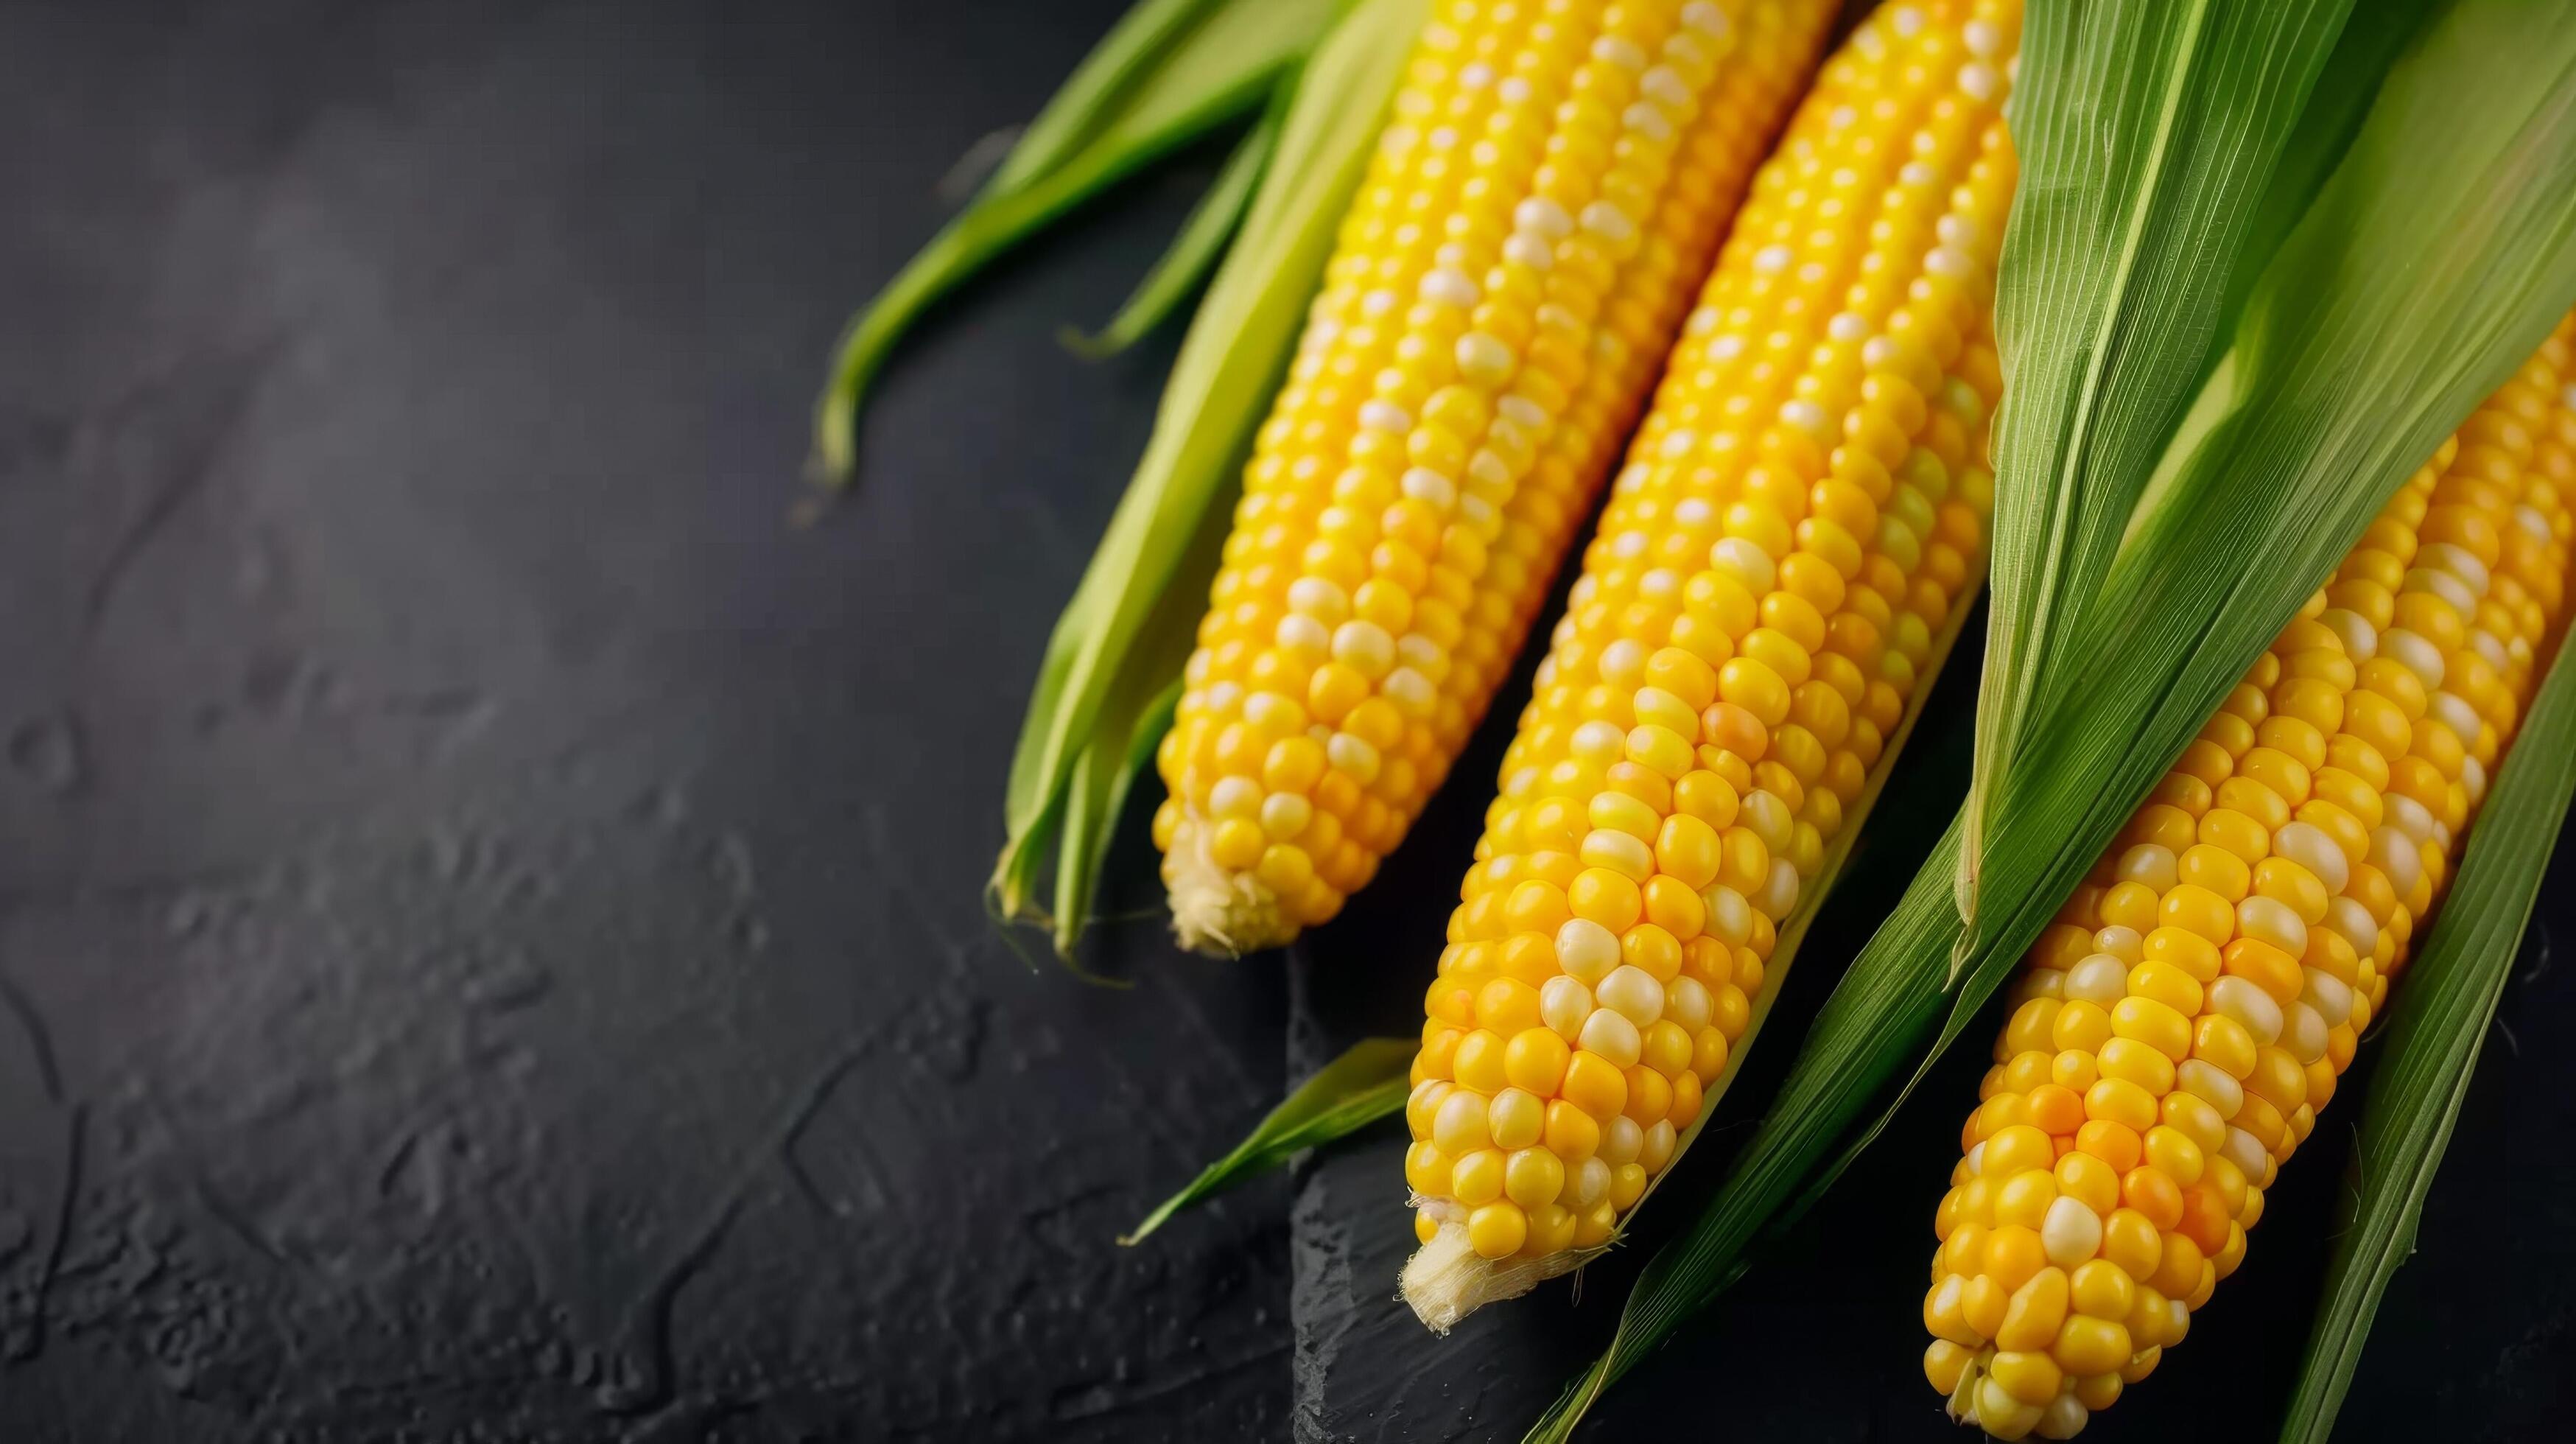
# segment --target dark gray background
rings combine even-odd
[[[1118,9],[1114,2],[931,5],[235,1],[0,6],[0,1441],[1139,1440],[1510,1438],[1605,1330],[1638,1252],[1433,1343],[1390,1302],[1404,1219],[1384,1138],[1218,1201],[1130,1252],[1109,1238],[1257,1118],[1294,1071],[1365,1031],[1407,1030],[1499,740],[1495,729],[1374,890],[1291,959],[1219,965],[1174,956],[1149,920],[1107,929],[1092,964],[1133,984],[1105,989],[1022,959],[980,912],[1006,753],[1043,639],[1143,441],[1169,338],[1106,366],[1075,363],[1051,337],[1111,310],[1215,162],[1195,153],[973,289],[905,350],[863,432],[863,488],[817,529],[789,526],[809,394],[841,316],[938,223],[937,179],[979,135],[1029,114]],[[2426,1216],[2424,1257],[2399,1275],[2346,1419],[2351,1438],[2531,1438],[2570,1370],[2576,1119],[2563,1058],[2576,990],[2544,945],[2576,924],[2566,859]],[[1951,1438],[1914,1370],[1927,1223],[1977,1063],[1964,1053],[1843,1189],[1711,1318],[1604,1407],[1599,1437]],[[2162,1370],[2088,1437],[2263,1438],[2314,1290],[2337,1151],[2316,1145],[2277,1196],[2250,1263]],[[1954,680],[1920,742],[1924,780],[1892,801],[1871,844],[1900,859],[1944,812],[1969,700]],[[1862,893],[1811,949],[1787,1007],[1812,1006],[1874,907]],[[1108,906],[1138,912],[1155,901],[1150,854],[1131,830]],[[1788,1059],[1784,1027],[1729,1103],[1739,1121]]]

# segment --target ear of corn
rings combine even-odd
[[[2001,111],[2020,17],[2016,3],[1896,6],[1868,20],[1823,71],[1727,243],[1609,503],[1513,744],[1427,1000],[1406,1167],[1423,1248],[1404,1272],[1406,1298],[1437,1329],[1597,1252],[1677,1152],[1750,1025],[1783,925],[1799,905],[1917,691],[1936,636],[1963,611],[1981,577],[1991,493],[1984,439],[2001,384],[1988,330],[1994,258],[2015,176]]]
[[[2576,411],[2566,393],[2576,325],[2566,325],[2391,500],[2351,554],[2207,724],[2029,954],[1936,1224],[1924,1370],[1958,1417],[2002,1438],[2066,1438],[2149,1373],[2243,1256],[2277,1170],[2309,1136],[2443,886],[2563,620],[2576,464]]]
[[[1179,938],[1194,949],[1238,953],[1276,944],[1333,915],[1395,845],[1452,762],[1507,668],[1760,151],[1802,82],[1834,6],[1823,0],[1449,0],[1424,31],[1379,154],[1346,221],[1292,372],[1259,436],[1172,729],[1157,758],[1170,795],[1154,820]]]
[[[1045,923],[1068,958],[1088,921],[1091,893],[1128,782],[1167,730],[1193,637],[1194,614],[1163,605],[1169,593],[1203,591],[1227,531],[1216,501],[1227,492],[1295,346],[1305,311],[1331,255],[1338,221],[1368,172],[1380,126],[1429,0],[1355,0],[1303,64],[1236,238],[1193,315],[1161,397],[1152,436],[1076,590],[1052,630],[1012,758],[1003,804],[1007,837],[988,887],[989,903],[1002,918]],[[1057,905],[1051,916],[1037,902],[1052,862]]]

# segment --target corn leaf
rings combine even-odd
[[[2099,594],[2066,619],[2062,666],[2032,680],[2021,746],[1990,815],[1974,945],[1967,948],[1954,892],[1964,833],[1958,822],[1824,1007],[1771,1112],[1692,1227],[1647,1265],[1609,1350],[1532,1431],[1531,1439],[1564,1439],[1593,1399],[1742,1272],[1750,1246],[1831,1182],[1894,1111],[1869,1107],[1900,1079],[1915,1080],[1975,1015],[2162,770],[2358,535],[2375,508],[2576,301],[2576,14],[2500,0],[2458,0],[2433,21],[2390,69],[2360,130],[2247,299],[2211,385],[2224,394],[2181,413],[2210,415],[2153,511],[2130,534]],[[2178,345],[2172,367],[2195,368],[2198,356]]]
[[[2133,510],[2213,353],[2231,270],[2210,260],[2236,256],[2262,207],[2257,204],[2341,28],[2350,0],[2291,0],[2269,5],[2228,5],[2215,0],[2119,0],[2084,10],[2043,5],[2030,16],[2012,125],[2022,168],[1997,292],[1995,325],[2008,373],[1995,435],[1997,494],[1994,588],[1958,902],[1972,938],[1986,839],[2037,688],[2067,644],[2070,622],[2098,592]]]
[[[2390,1278],[2413,1251],[2421,1208],[2450,1136],[2576,788],[2576,670],[2562,659],[2552,667],[2471,831],[2462,863],[2424,949],[2403,975],[2361,1122],[2353,1189],[2345,1194],[2324,1296],[2280,1437],[2287,1444],[2324,1444],[2358,1362],[2371,1321]]]
[[[1095,51],[967,209],[941,230],[853,320],[839,341],[827,385],[816,405],[813,469],[819,480],[846,483],[854,463],[856,418],[871,384],[895,345],[931,305],[1008,250],[1150,162],[1261,105],[1331,24],[1340,0],[1198,0],[1187,4],[1150,0]]]
[[[1051,170],[1109,124],[1124,99],[1160,66],[1163,56],[1224,0],[1141,0],[1121,17],[1023,130],[988,178],[985,191],[996,194],[1018,190]]]
[[[1136,777],[1151,762],[1157,741],[1169,727],[1183,686],[1177,674],[1140,708],[1123,699],[1104,709],[1103,728],[1077,758],[1068,794],[1068,809],[1055,881],[1056,897],[1051,929],[1059,957],[1071,958],[1087,919],[1089,900],[1095,893],[1111,835]]]
[[[1088,358],[1104,358],[1125,350],[1177,311],[1222,257],[1248,207],[1277,138],[1279,119],[1276,108],[1235,147],[1222,171],[1167,250],[1107,324],[1096,334],[1067,331],[1063,338],[1067,347]]]
[[[2274,168],[2273,175],[2235,255],[2220,318],[2221,334],[2232,337],[2255,285],[2349,147],[2396,56],[2441,5],[2425,3],[2381,3],[2361,6],[2348,17],[2336,46]],[[2142,520],[2158,509],[2183,463],[2227,411],[2233,393],[2232,374],[2222,370],[2230,358],[2213,350],[2193,408],[2182,420],[2132,514],[2123,546]]]
[[[1105,707],[1126,672],[1151,654],[1138,644],[1156,610],[1197,612],[1197,599],[1185,591],[1189,559],[1220,543],[1239,466],[1285,369],[1350,196],[1361,180],[1427,0],[1362,0],[1316,49],[1282,122],[1279,142],[1238,237],[1194,317],[1165,390],[1147,449],[1073,598],[1054,629],[1012,763],[1004,801],[1008,838],[988,889],[1003,917],[1030,917],[1033,881],[1063,835],[1068,790],[1079,760],[1099,737]],[[1051,923],[1061,934],[1079,931],[1086,898],[1057,908]],[[1179,670],[1176,659],[1143,692],[1149,696]],[[1103,832],[1116,819],[1093,815],[1084,819]]]
[[[2380,0],[2350,7],[2335,48],[2310,92],[2295,129],[2281,148],[2260,204],[2247,220],[2220,313],[2222,334],[2230,334],[2250,295],[2281,246],[2347,152],[2398,54],[2441,6],[2424,0]]]
[[[1271,1111],[1242,1143],[1159,1206],[1118,1242],[1132,1246],[1147,1237],[1178,1211],[1283,1162],[1297,1152],[1344,1137],[1376,1121],[1402,1111],[1410,1088],[1410,1069],[1419,1041],[1410,1037],[1364,1038],[1318,1072]]]
[[[1054,860],[1054,905],[1051,914],[1030,919],[1049,926],[1058,957],[1070,962],[1090,915],[1090,907],[1123,806],[1139,773],[1151,764],[1157,744],[1169,727],[1182,689],[1181,673],[1196,642],[1196,608],[1166,607],[1154,610],[1143,620],[1104,697],[1089,737],[1075,757],[1066,785],[1065,808]],[[1169,584],[1176,593],[1196,596],[1210,584],[1220,561],[1222,530],[1202,525]],[[1038,859],[1024,854],[1021,865],[1034,868]]]

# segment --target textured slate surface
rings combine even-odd
[[[1165,354],[1086,368],[1052,345],[1057,325],[1106,315],[1193,194],[1188,175],[1142,185],[1034,267],[1005,272],[909,354],[868,431],[868,488],[821,528],[790,527],[809,390],[843,311],[938,223],[937,178],[982,132],[1032,111],[1117,5],[1023,5],[1007,27],[968,7],[280,3],[15,6],[0,20],[0,968],[0,1438],[16,1444],[261,1440],[1197,1439],[1278,1433],[1287,1400],[1285,1186],[1251,1190],[1140,1253],[1108,1240],[1276,1096],[1284,988],[1276,969],[1183,965],[1142,925],[1096,962],[1139,979],[1120,993],[1023,963],[984,922],[977,893],[996,841],[1002,766],[1044,635],[1141,443]]]
[[[1044,635],[1141,444],[1168,345],[1102,368],[1071,363],[1051,337],[1114,307],[1213,164],[1197,155],[950,306],[897,367],[865,432],[866,488],[816,530],[786,524],[810,383],[843,310],[937,225],[936,180],[977,137],[1030,111],[1118,8],[1112,1],[969,5],[58,0],[0,8],[0,1178],[0,1442],[1118,1440],[1507,1438],[1604,1329],[1631,1259],[1429,1344],[1391,1303],[1404,1226],[1384,1139],[1217,1201],[1132,1253],[1107,1241],[1348,1035],[1408,1029],[1500,730],[1369,894],[1283,968],[1179,960],[1146,921],[1110,929],[1094,965],[1135,982],[1119,992],[1025,965],[979,912],[1006,748]],[[2554,1039],[2576,1019],[2576,981],[2538,961],[2512,994],[2427,1220],[2427,1264],[2401,1273],[2352,1416],[2354,1437],[2534,1437],[2569,1373],[2575,1120]],[[1601,1432],[1840,1439],[1944,1436],[1910,1382],[1916,1239],[1879,1228],[1888,1207],[1925,1213],[1936,1160],[1888,1147],[1700,1332],[1624,1390]],[[2316,1262],[2284,1225],[2323,1213],[2333,1170],[2307,1169],[2279,1200],[2254,1272],[2118,1422],[2134,1438],[2223,1399],[2271,1399]],[[1110,908],[1152,904],[1150,856],[1129,837]],[[1952,1070],[1915,1134],[1942,1134],[1970,1074]],[[2550,926],[2576,929],[2576,877],[2562,864]]]

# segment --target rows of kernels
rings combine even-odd
[[[2066,1437],[2151,1369],[2242,1256],[2278,1168],[2309,1135],[2429,907],[2532,687],[2561,602],[2570,528],[2565,489],[2576,449],[2576,390],[2561,398],[2571,339],[2564,327],[2389,503],[2338,571],[2229,697],[2034,948],[1936,1219],[1937,1251],[1925,1304],[1927,1376],[1994,1435]]]
[[[1154,826],[1185,934],[1194,926],[1177,880],[1193,866],[1256,882],[1275,905],[1256,936],[1190,938],[1240,949],[1267,945],[1332,915],[1401,837],[1491,699],[1600,476],[1761,142],[1802,72],[1829,7],[1820,0],[1630,0],[1616,4],[1450,0],[1423,35],[1369,181],[1343,230],[1300,355],[1258,444],[1174,725],[1158,759],[1170,794]]]
[[[1515,190],[1525,182],[1582,38],[1539,45],[1523,12],[1460,15],[1453,5],[1421,37],[1370,174],[1343,225],[1296,359],[1258,439],[1196,651],[1189,662],[1180,715],[1157,756],[1169,793],[1155,820],[1156,841],[1171,856],[1189,811],[1217,819],[1228,857],[1257,869],[1267,862],[1290,912],[1324,911],[1372,865],[1369,841],[1394,825],[1391,803],[1366,791],[1329,757],[1336,737],[1360,735],[1311,714],[1320,691],[1333,719],[1386,733],[1385,705],[1361,710],[1349,697],[1350,666],[1315,666],[1319,631],[1325,653],[1349,622],[1345,652],[1378,652],[1368,619],[1354,616],[1353,532],[1368,523],[1361,483],[1382,481],[1386,466],[1353,467],[1352,487],[1340,487],[1336,465],[1355,450],[1372,457],[1409,453],[1411,418],[1370,404],[1379,371],[1435,375],[1437,333],[1406,334],[1415,316],[1454,332],[1455,290],[1425,283],[1434,267],[1425,249],[1448,243],[1435,218],[1458,207],[1466,182]],[[1508,61],[1509,75],[1469,87],[1461,72]],[[1478,136],[1483,164],[1460,164],[1459,139]],[[1454,440],[1461,419],[1443,411],[1431,425]],[[1422,620],[1436,633],[1445,614],[1435,605]]]
[[[2000,108],[2016,6],[1897,6],[1870,19],[1823,71],[1730,237],[1615,489],[1521,721],[1427,1000],[1407,1169],[1425,1242],[1451,1224],[1487,1259],[1600,1245],[1674,1153],[1747,1026],[1775,940],[1902,715],[1936,635],[1979,577],[1990,493],[1983,446],[2000,381],[1986,327],[1992,263],[2014,177]]]

